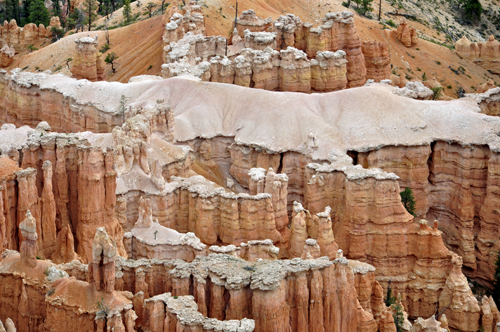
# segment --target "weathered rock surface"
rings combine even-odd
[[[42,23],[38,27],[32,23],[25,24],[22,28],[18,26],[16,20],[11,20],[10,22],[4,21],[3,26],[0,24],[0,40],[4,45],[7,44],[14,48],[17,53],[24,51],[26,47],[41,39],[52,37],[52,27],[61,28],[60,22],[58,17],[51,17],[50,25],[46,28]]]
[[[471,61],[488,70],[495,74],[500,74],[500,42],[498,42],[492,34],[489,38],[487,42],[480,42],[472,43],[465,35],[455,43],[455,52],[463,59]]]
[[[10,47],[6,42],[3,47],[0,50],[0,67],[7,67],[12,63],[15,53],[15,49]]]
[[[410,47],[417,44],[418,38],[416,30],[408,24],[407,20],[403,18],[403,19],[400,20],[397,30],[396,35],[397,33],[397,38],[404,46],[409,47]]]
[[[476,91],[478,94],[484,93],[491,89],[494,89],[496,86],[493,81],[493,80],[490,79],[489,81],[484,83],[477,86]]]
[[[93,38],[89,37],[83,37],[75,40],[75,53],[73,57],[73,64],[71,68],[72,77],[79,79],[86,79],[90,81],[97,81],[105,79],[104,66],[103,60],[101,58],[102,54],[97,50],[98,44],[97,35]]]

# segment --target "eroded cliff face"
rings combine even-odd
[[[443,240],[448,247],[462,256],[466,274],[471,277],[479,278],[487,282],[493,277],[495,255],[491,254],[498,248],[498,218],[493,211],[497,200],[496,191],[496,165],[499,155],[485,145],[473,145],[465,146],[439,141],[429,146],[405,147],[385,147],[371,152],[358,154],[358,163],[368,168],[378,167],[398,175],[401,188],[410,187],[414,191],[417,215],[433,220],[439,220],[439,229],[443,231]]]
[[[52,134],[47,123],[40,123],[35,130],[4,125],[0,131],[3,159],[15,167],[2,168],[4,223],[9,245],[25,244],[21,251],[32,262],[38,246],[63,263],[78,256],[90,266],[71,262],[59,267],[78,280],[60,282],[61,294],[73,287],[83,292],[92,289],[112,294],[114,290],[128,291],[136,295],[126,295],[143,327],[155,329],[168,319],[177,327],[173,306],[184,306],[166,295],[144,304],[146,299],[170,292],[172,297],[192,295],[201,313],[219,320],[254,318],[256,330],[308,330],[391,331],[394,327],[390,310],[383,307],[383,295],[390,281],[410,317],[431,317],[436,307],[444,309],[450,299],[458,304],[470,299],[469,307],[454,305],[447,314],[450,326],[472,332],[489,311],[471,300],[471,292],[460,269],[460,260],[445,247],[439,223],[447,233],[470,223],[468,204],[481,204],[478,215],[491,213],[488,200],[495,202],[494,176],[495,149],[499,139],[495,133],[500,123],[493,117],[478,113],[480,108],[469,99],[443,103],[409,99],[412,89],[402,91],[378,85],[320,95],[281,93],[224,85],[175,79],[116,85],[136,97],[122,126],[107,133]],[[202,243],[216,245],[201,255],[182,256],[190,263],[154,255],[169,254],[158,241],[168,232],[162,227],[194,233]],[[442,220],[428,225],[426,220],[415,221],[401,205],[399,180],[419,187],[417,197],[427,197],[427,203],[418,206],[419,211],[431,205]],[[390,122],[378,121],[380,99],[409,107],[391,109]],[[28,240],[20,224],[30,209],[38,238]],[[127,261],[114,256],[124,254],[123,231],[133,233],[127,251],[145,260]],[[24,83],[52,84],[54,95],[64,90],[50,77],[35,75]],[[462,199],[444,207],[438,192],[448,191]],[[467,249],[469,229],[454,245],[450,233],[443,238],[457,248]],[[342,248],[347,256],[373,265],[375,270],[360,263],[355,271],[337,249]],[[81,91],[107,90],[108,83],[81,83]],[[212,101],[221,91],[247,92],[249,96],[229,92],[223,106]],[[470,178],[471,195],[455,185],[461,177]],[[451,109],[456,113],[443,128],[437,128],[437,121]],[[274,121],[261,124],[262,115],[253,108],[267,103],[266,116]],[[445,145],[457,135],[477,145]],[[482,176],[491,172],[491,188],[479,189],[486,182]],[[471,252],[461,249],[465,264],[470,264]],[[382,168],[406,174],[401,176],[373,168],[375,163]],[[399,145],[385,152],[386,147],[393,138]],[[115,321],[127,324],[112,314],[105,323]],[[435,137],[443,137],[439,143],[424,144]],[[354,165],[345,150],[364,166]],[[457,130],[465,122],[472,130]],[[369,102],[376,106],[368,109],[359,106]],[[144,234],[134,233],[137,226],[146,230]],[[377,134],[382,130],[388,134],[382,140]],[[400,145],[406,141],[420,148]],[[83,320],[92,320],[90,310]],[[65,88],[72,91],[75,80]],[[57,307],[56,295],[50,304]],[[372,130],[373,121],[381,127]],[[460,317],[468,317],[465,325]],[[278,105],[273,98],[282,98]]]
[[[12,160],[8,162],[14,169],[20,166],[21,169],[6,177],[3,183],[5,197],[3,207],[5,233],[4,248],[17,249],[24,238],[17,227],[29,209],[37,221],[37,255],[48,259],[54,255],[61,255],[56,249],[67,248],[66,241],[73,242],[73,235],[78,243],[76,251],[86,262],[91,256],[91,243],[96,227],[105,226],[118,245],[120,254],[125,255],[122,240],[123,232],[120,225],[114,216],[116,175],[112,170],[113,156],[101,150],[85,146],[85,142],[72,135],[51,133],[40,130],[32,131],[27,141],[21,149],[10,151],[16,156],[23,155],[22,160]],[[58,237],[58,233],[64,230],[73,234]],[[74,258],[73,253],[65,251],[62,255]],[[11,132],[15,135],[15,130]]]
[[[18,126],[27,125],[35,128],[41,120],[50,123],[52,130],[60,132],[76,132],[89,130],[95,132],[110,132],[112,127],[123,123],[123,115],[115,111],[105,110],[96,103],[82,103],[74,102],[78,95],[76,91],[64,94],[56,91],[48,85],[41,84],[39,78],[50,76],[45,74],[39,74],[23,73],[18,69],[8,73],[0,69],[0,120],[4,123],[12,123]],[[55,80],[65,78],[61,76]]]

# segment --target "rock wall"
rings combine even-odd
[[[27,24],[22,28],[18,26],[16,20],[11,20],[10,23],[4,20],[3,26],[0,26],[0,40],[3,45],[7,44],[14,48],[17,54],[27,49],[25,48],[41,39],[52,37],[52,28],[60,28],[61,26],[58,17],[51,17],[50,25],[46,28],[42,23],[38,27],[32,23]]]
[[[346,74],[346,56],[344,51],[331,52],[318,52],[315,59],[309,61],[304,52],[291,47],[279,52],[266,47],[263,51],[246,48],[241,50],[237,55],[230,58],[224,56],[224,49],[219,46],[222,38],[195,36],[188,34],[183,39],[166,47],[168,63],[162,65],[162,76],[166,78],[189,74],[196,76],[206,81],[235,84],[241,86],[273,90],[303,92],[317,91],[326,92],[344,89],[347,83]]]
[[[482,113],[489,115],[496,116],[500,116],[500,87],[495,87],[497,88],[489,89],[483,93],[476,95],[475,96]]]
[[[493,276],[495,257],[492,253],[500,246],[498,241],[499,223],[498,217],[494,212],[497,196],[496,166],[499,155],[487,147],[474,145],[466,146],[439,141],[430,146],[400,147],[386,147],[367,153],[358,153],[358,163],[367,168],[378,167],[398,175],[401,188],[410,187],[414,193],[418,216],[439,220],[439,227],[443,232],[443,240],[449,248],[463,257],[466,275],[488,282]]]
[[[83,37],[75,40],[75,52],[73,58],[73,64],[71,68],[72,77],[79,79],[86,79],[90,81],[94,81],[105,80],[104,65],[102,58],[101,60],[102,54],[97,50],[98,44],[97,35],[93,38],[89,37]]]
[[[28,143],[18,152],[24,157],[14,166],[23,168],[5,178],[2,186],[4,190],[4,202],[5,248],[18,249],[23,237],[19,234],[18,226],[29,209],[37,221],[37,231],[39,235],[37,244],[39,256],[49,258],[56,254],[55,249],[62,246],[57,242],[56,234],[66,227],[75,235],[77,252],[85,262],[91,257],[91,243],[96,227],[105,226],[118,245],[120,255],[126,255],[122,242],[123,230],[114,215],[115,201],[116,174],[112,169],[114,161],[112,153],[86,146],[84,141],[67,134],[54,134],[40,130],[32,132]]]
[[[94,103],[77,103],[75,94],[65,94],[58,92],[46,85],[42,85],[39,80],[47,78],[47,74],[36,74],[14,70],[10,74],[0,69],[0,122],[5,123],[12,123],[18,126],[27,125],[35,128],[40,121],[48,121],[54,131],[63,132],[76,132],[91,131],[97,133],[110,132],[113,127],[123,123],[123,115],[117,111],[113,112],[105,111]],[[87,82],[81,84],[91,84]]]
[[[500,74],[500,44],[492,34],[486,42],[478,42],[474,43],[468,40],[468,39],[465,35],[455,43],[455,52],[463,59],[473,62],[495,74]]]
[[[329,166],[314,164],[309,164],[306,171],[307,185],[304,199],[306,207],[313,213],[326,205],[336,207],[332,212],[332,221],[335,237],[339,247],[343,249],[348,257],[367,262],[376,267],[376,278],[386,288],[390,280],[394,292],[401,293],[405,307],[410,317],[430,317],[438,305],[440,295],[446,291],[445,280],[450,277],[450,270],[453,264],[452,254],[445,246],[436,220],[432,228],[427,225],[427,220],[421,220],[418,224],[413,221],[413,217],[407,213],[400,200],[398,178],[394,173],[382,173],[379,169],[363,170],[360,165],[346,169],[336,169],[333,165]],[[423,290],[422,285],[434,285],[432,295]],[[469,320],[478,323],[479,317],[473,315]],[[470,293],[470,289],[465,284],[463,290]],[[466,331],[475,331],[470,326]],[[463,315],[467,309],[460,309]],[[461,274],[461,278],[466,278]]]
[[[255,195],[229,193],[222,188],[218,188],[212,183],[200,176],[194,176],[186,179],[174,177],[169,184],[172,188],[170,192],[160,195],[149,195],[151,200],[153,217],[158,219],[159,223],[164,226],[182,233],[193,232],[203,243],[210,244],[222,243],[238,245],[242,242],[270,239],[275,243],[283,240],[280,232],[286,232],[286,224],[276,222],[283,219],[282,210],[274,210],[272,195],[263,193]],[[127,217],[133,219],[139,197],[133,191],[126,194],[127,200]]]

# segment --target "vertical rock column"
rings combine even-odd
[[[42,240],[42,249],[45,256],[49,257],[53,254],[56,244],[56,226],[55,222],[56,216],[56,208],[52,186],[52,163],[48,160],[44,162],[42,167],[43,171],[44,186],[43,187],[41,199],[41,218],[42,216],[41,224],[42,234],[41,232]]]
[[[92,248],[93,261],[88,264],[88,273],[89,283],[93,284],[96,290],[99,291],[104,288],[107,293],[111,293],[114,291],[115,283],[115,262],[117,251],[115,243],[108,235],[104,227],[99,227],[96,231]]]
[[[93,38],[89,37],[84,37],[75,40],[76,45],[75,50],[75,54],[73,58],[73,66],[71,67],[72,77],[79,79],[87,79],[91,81],[97,81],[106,79],[105,78],[101,56],[101,53],[97,50],[98,45],[97,35]]]
[[[37,228],[36,221],[31,214],[29,210],[26,213],[26,218],[20,223],[19,227],[23,237],[25,238],[21,245],[20,253],[22,262],[27,265],[31,267],[36,267],[37,263],[36,254],[36,242],[38,238],[37,231],[36,233]]]
[[[126,253],[123,244],[123,230],[114,215],[114,211],[116,203],[115,182],[116,174],[111,169],[112,161],[111,154],[107,155],[99,149],[83,148],[78,151],[78,189],[79,193],[85,193],[78,195],[78,222],[76,228],[76,232],[78,243],[78,247],[77,252],[85,262],[91,261],[92,255],[92,246],[91,242],[96,228],[104,226],[107,232],[116,244],[119,255],[126,257]]]

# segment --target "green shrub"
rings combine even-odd
[[[433,95],[432,99],[434,100],[438,100],[442,95],[442,87],[435,87],[430,89],[433,91]]]
[[[400,193],[401,199],[401,201],[408,212],[409,213],[415,217],[416,217],[415,208],[415,201],[412,189],[408,186],[405,190]]]
[[[395,26],[396,28],[396,23],[391,19],[387,21],[386,20],[386,24],[394,28]]]
[[[106,43],[101,47],[100,52],[104,54],[106,52],[110,49],[110,47],[108,43]]]

